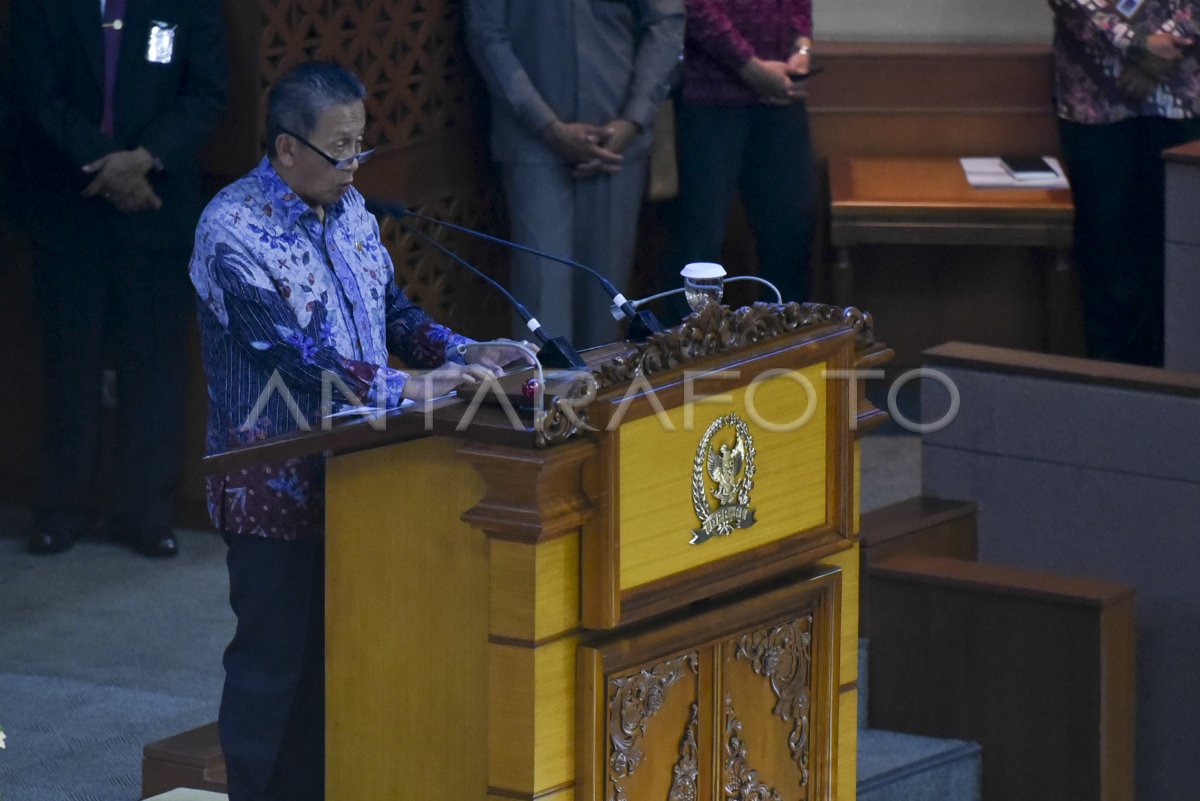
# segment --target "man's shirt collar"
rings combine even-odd
[[[270,208],[269,215],[278,221],[281,227],[286,228],[293,226],[307,213],[315,214],[312,208],[288,186],[272,165],[268,156],[264,156],[253,172],[260,188]],[[325,207],[326,221],[340,217],[344,210],[347,195],[343,195],[338,201]]]

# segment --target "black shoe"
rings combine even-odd
[[[130,543],[133,550],[143,555],[156,558],[176,556],[178,552],[178,544],[173,531],[166,528],[144,529],[133,537]]]
[[[53,554],[63,552],[73,547],[78,536],[82,534],[85,526],[76,516],[63,513],[50,513],[37,523],[37,527],[27,541],[27,550],[34,554]]]

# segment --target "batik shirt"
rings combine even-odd
[[[787,61],[798,38],[812,36],[812,0],[686,0],[687,20],[683,73],[682,96],[685,103],[731,105],[756,105],[763,102],[756,92],[739,77],[738,73],[754,56],[764,60]]]
[[[203,359],[208,380],[209,406],[206,453],[219,453],[303,428],[319,429],[324,414],[354,400],[387,407],[398,406],[408,373],[387,366],[389,348],[411,367],[438,367],[458,345],[469,341],[431,320],[422,309],[410,302],[394,283],[393,263],[381,242],[375,218],[366,211],[361,195],[354,188],[325,210],[325,221],[292,192],[265,158],[251,173],[222,190],[208,205],[199,224],[189,272],[198,293]],[[320,457],[309,457],[207,477],[210,517],[219,530],[282,539],[304,539],[324,533],[324,471]]]
[[[1193,118],[1200,110],[1200,63],[1197,59],[1199,46],[1190,47],[1174,70],[1151,96],[1140,102],[1131,101],[1124,97],[1117,86],[1121,70],[1130,67],[1125,54],[1137,34],[1170,33],[1200,42],[1200,12],[1196,0],[1146,0],[1137,12],[1128,17],[1119,10],[1137,4],[1118,0],[1048,0],[1055,14],[1056,103],[1058,116],[1069,121],[1090,124],[1112,123],[1139,116],[1155,116],[1173,119]]]

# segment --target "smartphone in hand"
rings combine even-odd
[[[804,73],[795,72],[789,74],[793,84],[800,84],[812,77],[823,72],[823,68],[815,65],[810,65],[808,72]]]

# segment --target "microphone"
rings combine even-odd
[[[598,281],[609,296],[613,306],[621,311],[630,321],[628,335],[631,340],[640,341],[655,333],[663,332],[663,326],[649,310],[639,311],[603,274],[584,264],[476,230],[420,214],[410,209],[402,203],[368,200],[367,204],[368,210],[377,209],[383,213],[396,219],[409,216],[512,249],[531,254],[584,271]]]
[[[538,358],[543,365],[558,368],[588,370],[586,363],[571,344],[563,337],[551,337],[526,307],[497,281],[428,235],[405,222],[402,218],[407,212],[402,205],[366,200],[366,208],[371,214],[393,217],[403,229],[456,262],[500,292],[517,311],[529,329],[540,343]]]

